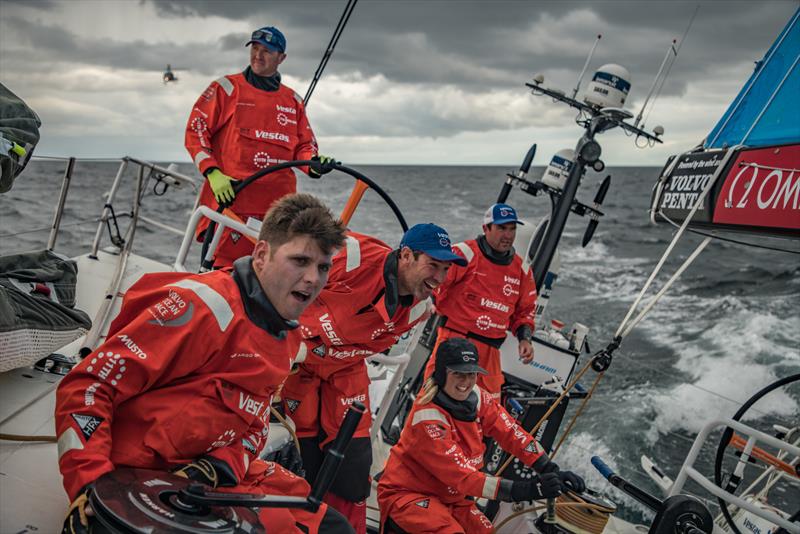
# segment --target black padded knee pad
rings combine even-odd
[[[384,524],[383,534],[409,534],[404,530],[398,525],[396,523],[390,516]]]
[[[369,496],[371,488],[369,474],[372,462],[372,452],[370,438],[353,438],[349,444],[339,469],[330,489],[333,493],[350,502],[359,502],[364,500]]]
[[[319,534],[356,534],[354,529],[343,515],[333,508],[329,506],[320,524],[319,529]]]

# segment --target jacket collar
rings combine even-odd
[[[258,89],[269,92],[274,92],[279,89],[281,81],[281,75],[277,72],[271,76],[260,76],[255,74],[249,65],[242,73],[249,84]]]
[[[514,259],[515,251],[513,247],[508,251],[504,253],[498,252],[489,245],[484,235],[480,235],[475,239],[482,254],[491,262],[498,265],[510,265]]]
[[[446,394],[441,386],[440,387],[433,399],[433,402],[444,409],[454,418],[460,421],[473,422],[477,417],[477,412],[479,396],[473,389],[465,401],[458,401]]]
[[[385,321],[389,321],[395,314],[399,306],[410,307],[414,304],[414,299],[413,295],[399,295],[398,266],[399,250],[394,250],[388,254],[384,263],[383,276],[384,277],[385,289],[383,301],[383,306],[376,304],[376,308]]]
[[[285,339],[289,331],[300,326],[298,321],[284,319],[279,314],[264,292],[252,267],[252,256],[246,256],[236,260],[233,265],[232,276],[239,289],[246,314],[251,322],[277,339]]]

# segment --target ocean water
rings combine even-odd
[[[697,431],[710,419],[731,416],[752,394],[779,378],[800,372],[800,263],[796,255],[714,241],[622,344],[595,394],[556,460],[562,465],[584,474],[591,488],[601,490],[621,506],[621,515],[634,521],[653,518],[644,508],[609,486],[589,464],[590,456],[601,455],[621,476],[659,496],[659,490],[642,471],[639,456],[648,455],[670,476],[675,477]],[[671,238],[672,227],[650,225],[648,218],[650,191],[660,169],[626,167],[586,174],[577,197],[590,203],[603,176],[611,173],[612,183],[594,239],[585,249],[579,246],[587,220],[572,215],[560,244],[561,268],[546,315],[570,324],[576,320],[590,327],[589,341],[593,351],[606,346]],[[478,235],[484,210],[496,198],[509,167],[353,166],[377,182],[395,201],[409,223],[434,222],[447,228],[455,242]],[[44,248],[66,165],[63,161],[33,161],[8,193],[0,196],[0,254]],[[77,163],[55,249],[70,256],[85,253],[92,243],[105,197],[118,168],[115,163],[89,161]],[[768,395],[750,410],[748,422],[769,433],[773,424],[800,425],[800,383]],[[389,209],[374,192],[369,191],[350,224],[353,229],[375,235],[394,246],[399,242],[402,230]],[[157,196],[149,189],[143,199],[142,214],[183,229],[194,204],[195,192],[186,187]],[[134,251],[171,264],[181,238],[144,225],[137,230]],[[336,211],[344,205],[353,181],[349,176],[331,174],[320,180],[299,177],[299,188],[323,197]],[[514,191],[508,200],[532,223],[549,213],[549,200]],[[784,485],[774,491],[773,500],[794,512],[800,496],[797,486]],[[124,232],[131,194],[127,189],[113,205]],[[702,449],[700,468],[709,478],[717,442]],[[677,248],[675,258],[684,258],[702,239],[689,234]],[[746,237],[749,241],[798,250],[797,242]],[[671,258],[662,272],[672,274],[680,261]],[[179,164],[179,171],[197,177],[191,164]],[[583,385],[590,385],[595,376],[589,371]],[[667,275],[658,276],[655,287],[661,287]],[[698,487],[690,484],[688,489],[706,497]],[[538,177],[543,170],[537,167],[529,176]],[[759,474],[759,467],[748,467],[748,473]],[[190,257],[198,257],[200,248],[192,249]]]

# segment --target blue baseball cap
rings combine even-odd
[[[256,30],[252,33],[251,38],[245,46],[250,45],[254,43],[258,43],[273,51],[284,53],[286,49],[286,40],[281,31],[274,27],[263,27],[263,28]]]
[[[518,219],[517,214],[514,208],[507,204],[501,203],[497,203],[489,207],[484,216],[484,224],[503,224],[513,222],[522,225],[524,223]]]
[[[414,251],[422,252],[437,260],[441,261],[452,262],[462,267],[467,265],[467,260],[460,256],[452,252],[450,238],[446,230],[441,227],[431,223],[415,225],[408,229],[404,235],[400,243],[400,249],[407,247]]]

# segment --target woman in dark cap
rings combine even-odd
[[[407,533],[468,533],[492,532],[492,522],[477,508],[473,498],[483,498],[514,502],[553,498],[560,494],[564,486],[579,492],[585,489],[583,480],[577,474],[560,470],[547,456],[539,443],[516,423],[512,416],[487,393],[476,385],[477,374],[487,372],[478,365],[478,351],[470,341],[460,338],[451,338],[442,343],[435,354],[435,372],[426,381],[409,415],[399,441],[392,449],[378,487],[378,499],[384,532]],[[539,474],[528,481],[514,481],[493,476],[481,471],[485,451],[484,436],[492,437],[504,448]]]

